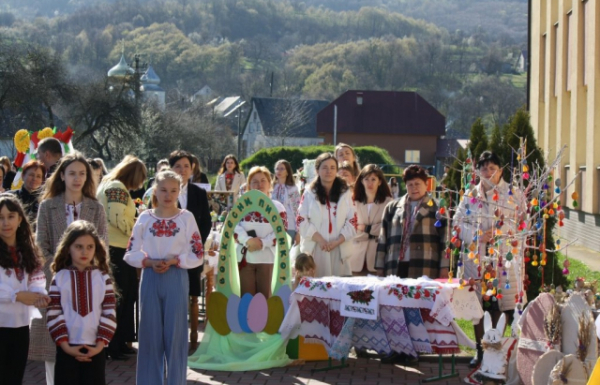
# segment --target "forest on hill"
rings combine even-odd
[[[80,87],[105,80],[107,71],[117,63],[123,51],[128,62],[138,53],[143,62],[152,64],[167,92],[167,105],[172,104],[208,85],[220,95],[240,95],[247,100],[254,96],[331,99],[348,89],[401,90],[417,91],[446,116],[449,136],[466,137],[473,121],[480,116],[488,126],[501,125],[525,102],[524,75],[517,70],[519,57],[526,46],[526,0],[321,0],[212,0],[146,1],[126,0],[108,1],[86,0],[5,0],[0,6],[0,42],[5,45],[42,48],[65,69],[66,78]]]

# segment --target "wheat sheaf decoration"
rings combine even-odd
[[[562,331],[561,308],[557,305],[555,303],[550,312],[546,313],[544,317],[544,330],[547,341],[550,349],[560,349]]]

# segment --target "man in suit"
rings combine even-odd
[[[46,138],[41,140],[38,144],[36,156],[37,160],[43,163],[47,171],[45,181],[51,176],[55,169],[58,162],[62,157],[62,148],[60,143],[57,139],[53,138]]]
[[[182,177],[183,182],[179,198],[179,207],[188,210],[193,214],[199,229],[203,244],[209,236],[211,229],[211,220],[207,194],[205,190],[193,184],[190,179],[193,174],[193,155],[186,151],[178,150],[171,153],[168,160],[171,169]],[[190,351],[195,351],[198,345],[198,319],[199,315],[198,300],[201,290],[200,276],[202,271],[203,266],[188,270],[190,287],[189,294],[191,298],[190,305]]]

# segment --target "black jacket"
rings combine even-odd
[[[187,185],[188,192],[187,197],[187,210],[193,214],[199,229],[203,243],[204,244],[210,233],[212,224],[207,194],[205,190],[189,182]],[[179,202],[177,206],[181,208]]]

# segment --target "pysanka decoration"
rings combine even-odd
[[[65,131],[62,132],[54,128],[47,127],[34,133],[24,129],[17,131],[14,137],[14,142],[17,153],[14,162],[17,171],[11,189],[20,189],[23,183],[22,174],[22,166],[31,160],[36,159],[35,152],[40,141],[46,138],[52,137],[57,139],[61,144],[63,154],[73,151],[72,139],[74,132],[69,126]]]

